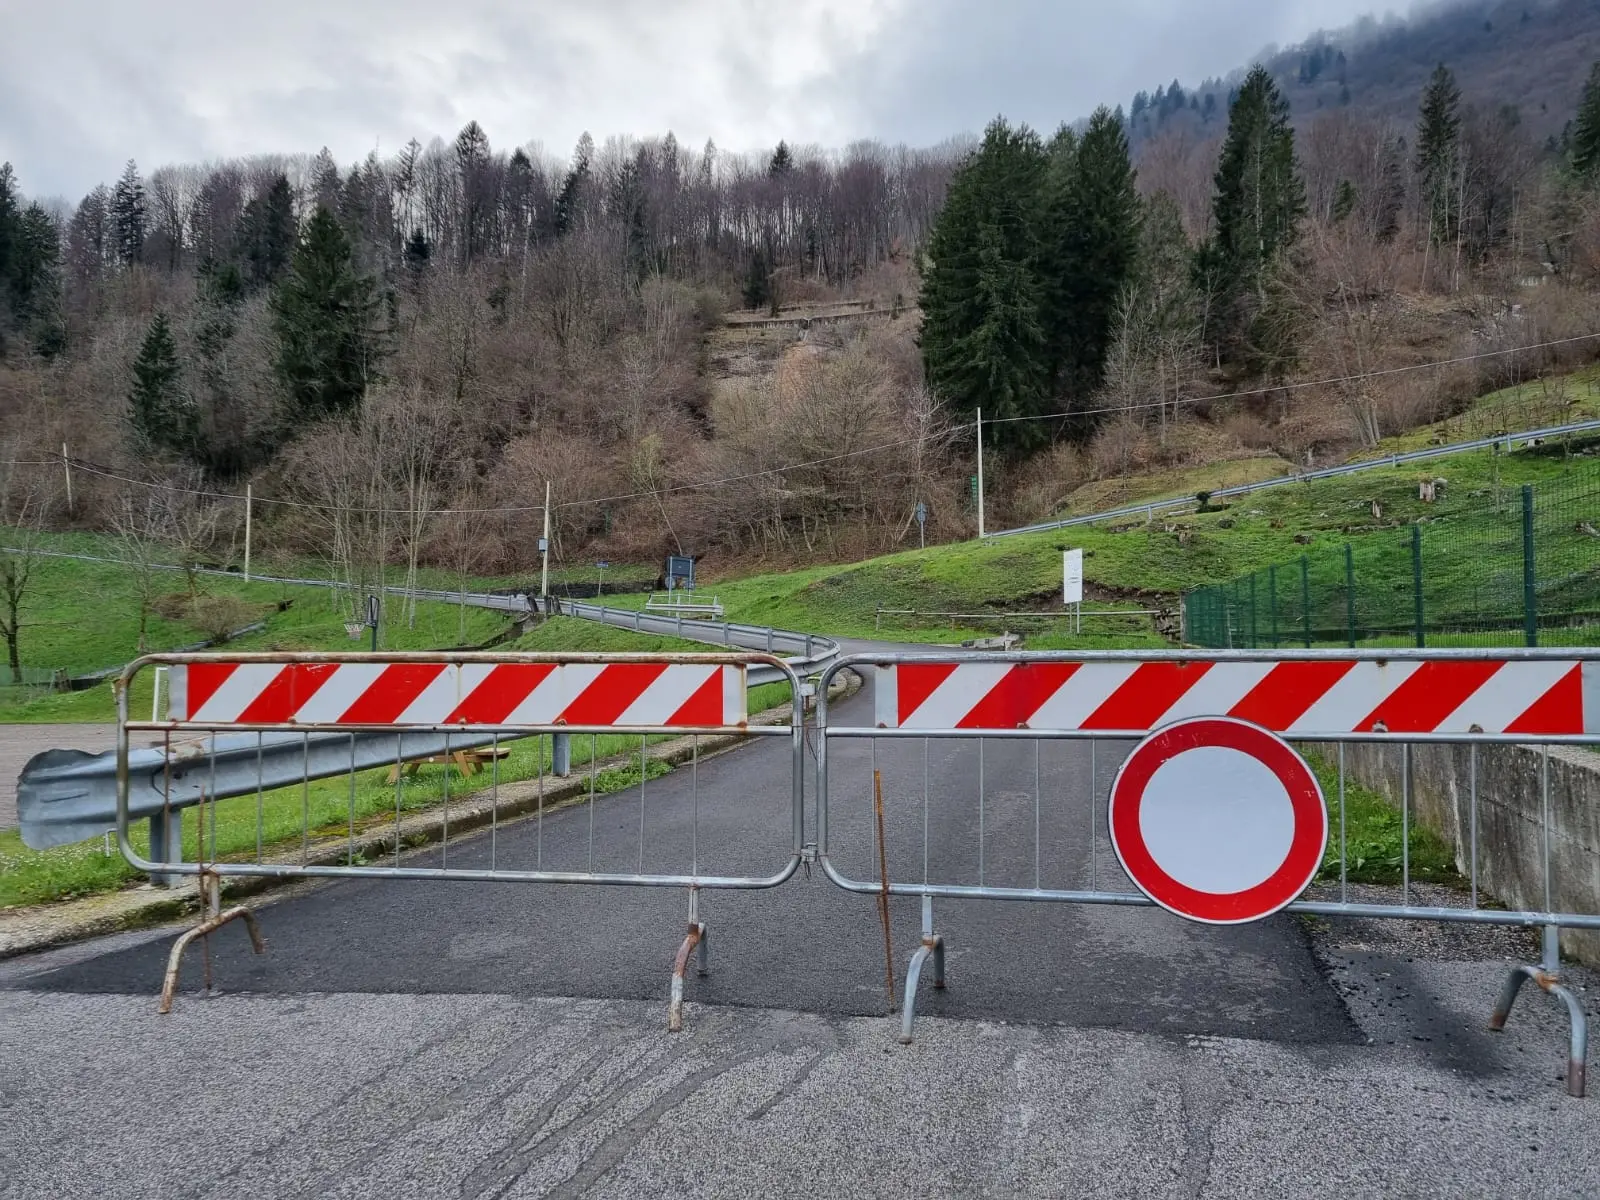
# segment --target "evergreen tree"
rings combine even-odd
[[[405,262],[407,270],[413,280],[418,280],[426,270],[431,256],[432,249],[421,228],[419,227],[414,230],[405,247]]]
[[[1573,176],[1583,184],[1592,186],[1600,182],[1600,60],[1593,65],[1584,89],[1576,119],[1571,128],[1569,139],[1570,168]]]
[[[768,171],[769,177],[776,178],[786,175],[792,170],[792,154],[785,141],[780,140],[769,162]]]
[[[1332,219],[1334,223],[1341,223],[1349,217],[1355,209],[1358,201],[1358,194],[1354,185],[1350,178],[1341,179],[1332,209]]]
[[[295,221],[293,191],[286,177],[280,174],[266,192],[252,199],[246,207],[240,221],[238,255],[243,264],[246,277],[253,286],[264,287],[274,285],[287,270],[294,252],[297,238],[297,225]]]
[[[490,198],[487,176],[491,159],[491,151],[487,134],[475,120],[470,120],[459,133],[454,146],[457,162],[463,207],[462,218],[463,231],[462,244],[463,264],[467,265],[481,257],[486,249],[489,236]]]
[[[129,420],[139,438],[146,446],[188,454],[194,448],[197,428],[193,404],[183,390],[176,343],[166,313],[158,313],[149,328],[133,365],[133,382],[129,397]]]
[[[1459,181],[1461,120],[1460,113],[1460,93],[1451,72],[1441,62],[1434,72],[1424,92],[1419,119],[1415,165],[1423,204],[1428,214],[1430,239],[1436,244],[1454,240],[1460,220],[1456,199]]]
[[[1282,256],[1294,244],[1306,206],[1305,186],[1298,167],[1288,105],[1265,68],[1257,66],[1249,73],[1229,111],[1229,127],[1215,176],[1213,206],[1214,236],[1197,258],[1197,280],[1210,291],[1219,320],[1213,332],[1220,346],[1232,354],[1243,354],[1255,368],[1264,365],[1256,353],[1245,352],[1246,346],[1262,347],[1263,320],[1271,303],[1273,276]]]
[[[1040,138],[1024,125],[1014,129],[998,118],[987,127],[981,146],[964,162],[951,182],[945,205],[931,230],[921,292],[923,323],[919,338],[929,383],[957,411],[966,415],[981,407],[987,418],[1030,417],[1047,410],[1050,362],[1041,312],[1045,299],[1038,274],[1040,262],[1039,231],[1043,183],[1050,162]],[[1039,444],[1050,436],[1045,421],[1020,421],[998,426],[995,444],[1019,450]]]
[[[766,258],[762,250],[758,248],[752,254],[742,294],[746,309],[758,310],[767,304],[770,297],[769,272]]]
[[[1050,369],[1053,380],[1069,399],[1084,404],[1101,385],[1108,346],[1112,337],[1116,303],[1133,270],[1138,252],[1141,208],[1125,133],[1108,108],[1095,111],[1064,172],[1057,164],[1050,175],[1050,193],[1045,210],[1044,287],[1047,300],[1043,318],[1050,349]]]
[[[60,232],[56,222],[37,202],[24,207],[10,163],[0,165],[0,357],[8,351],[12,332],[17,330],[32,341],[34,349],[49,358],[64,348],[65,330],[59,313],[60,281],[59,274]]]
[[[573,164],[565,179],[555,202],[554,229],[556,236],[563,236],[579,226],[582,219],[586,192],[588,188],[593,154],[593,140],[589,133],[583,132],[574,154]]]
[[[126,265],[142,261],[146,225],[147,208],[144,188],[135,163],[130,159],[113,193],[113,218],[115,229],[117,257]]]
[[[291,398],[294,418],[309,422],[358,408],[369,382],[374,378],[378,352],[374,322],[378,306],[372,280],[355,272],[349,241],[336,219],[325,209],[319,209],[308,225],[304,239],[295,252],[291,270],[273,294],[271,308],[279,341],[278,370]]]

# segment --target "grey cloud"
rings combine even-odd
[[[727,150],[769,146],[780,136],[841,146],[861,136],[928,145],[980,127],[999,112],[1047,130],[1177,76],[1188,82],[1242,65],[1267,42],[1297,40],[1318,27],[1344,24],[1374,0],[1239,0],[1213,5],[1146,0],[1071,6],[1048,0],[808,0],[782,5],[761,0],[589,0],[577,6],[506,5],[496,0],[458,0],[450,10],[422,0],[274,0],[272,22],[253,32],[214,0],[74,0],[32,9],[0,44],[0,157],[11,158],[28,193],[81,195],[135,157],[146,172],[164,162],[329,149],[343,165],[363,157],[377,142],[389,153],[411,138],[451,137],[470,118],[481,122],[498,148],[537,140],[563,156],[586,128],[601,142],[609,135],[675,132],[686,145],[712,138]]]

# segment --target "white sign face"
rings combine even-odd
[[[1064,605],[1082,604],[1083,596],[1083,551],[1079,549],[1064,551]]]

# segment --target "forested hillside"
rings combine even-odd
[[[1596,357],[1600,322],[1600,75],[1577,69],[1578,35],[1510,82],[1506,65],[1594,6],[1529,2],[1527,21],[1468,5],[1408,26],[1332,35],[1178,106],[1171,93],[1050,132],[996,120],[981,138],[921,150],[862,141],[840,152],[783,144],[747,157],[661,138],[584,140],[562,161],[468,123],[454,138],[347,165],[321,154],[127,169],[62,212],[28,201],[24,163],[0,175],[0,524],[116,529],[132,548],[157,542],[222,557],[238,542],[249,488],[257,548],[317,556],[354,581],[388,563],[511,572],[534,562],[546,481],[553,486],[557,560],[695,553],[715,560],[840,558],[915,542],[915,503],[928,504],[930,540],[972,532],[973,415],[983,408],[990,524],[1043,518],[1086,481],[1260,454],[1317,463],[1454,411],[1488,388]]]

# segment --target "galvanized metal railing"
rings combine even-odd
[[[682,888],[688,892],[689,928],[674,969],[669,1027],[681,1026],[683,975],[690,953],[699,950],[702,974],[707,966],[706,927],[698,914],[700,891],[776,888],[795,874],[806,846],[803,804],[804,685],[792,668],[768,654],[545,654],[479,653],[152,655],[127,667],[119,685],[116,833],[123,855],[137,870],[199,879],[211,910],[204,933],[247,911],[220,912],[219,889],[223,878],[361,878]],[[697,803],[701,738],[720,736],[788,738],[791,769],[774,784],[789,791],[786,828],[772,828],[772,868],[760,874],[712,873],[703,868]],[[590,739],[588,806],[588,850],[584,865],[556,868],[544,860],[545,754],[537,747],[538,793],[530,802],[540,822],[534,863],[511,864],[502,859],[497,835],[501,810],[500,763],[509,742],[558,735]],[[648,743],[652,737],[686,739],[691,776],[691,838],[676,869],[646,871]],[[637,739],[639,828],[635,870],[597,869],[594,832],[600,736]],[[165,814],[192,804],[198,815],[191,852],[159,860],[141,853],[130,838],[130,822],[150,812],[150,798],[135,804],[132,738],[151,733],[178,740],[208,733],[178,781],[169,745],[159,752],[163,772],[150,781]],[[253,736],[262,755],[269,739],[302,742],[300,756],[275,745],[274,762],[300,772],[296,780],[259,774],[254,796],[254,845],[218,847],[217,735],[225,735],[245,757]],[[445,762],[437,867],[405,860],[407,776],[420,753]],[[490,775],[487,843],[472,847],[484,865],[452,864],[450,768],[467,771],[481,757]],[[324,758],[341,753],[349,800],[342,839],[332,839],[333,857],[311,853],[321,827],[311,819],[310,782],[334,773]],[[128,712],[129,684],[141,669],[169,666],[171,705],[168,720],[135,720]],[[751,724],[748,709],[749,674],[757,668],[788,684],[791,718],[783,725]],[[393,810],[366,814],[357,804],[358,776],[386,765],[394,792]],[[294,837],[267,837],[267,796],[273,785],[298,784],[301,805],[287,804]],[[184,939],[172,951],[161,1011],[170,1006]],[[393,857],[381,862],[361,861],[364,848],[378,843]],[[280,817],[286,808],[281,792],[271,805]]]
[[[817,859],[831,882],[858,894],[919,896],[923,938],[906,975],[901,1040],[912,1037],[918,982],[929,958],[943,987],[944,940],[934,924],[935,899],[1148,906],[1156,903],[1126,874],[1104,806],[1120,762],[1154,732],[1200,716],[1242,721],[1296,745],[1320,749],[1336,782],[1327,792],[1327,836],[1339,878],[1286,906],[1287,911],[1323,916],[1537,927],[1546,931],[1542,961],[1514,972],[1495,1012],[1494,1027],[1502,1025],[1520,983],[1530,978],[1568,1004],[1572,1037],[1569,1090],[1582,1095],[1586,1031],[1582,1008],[1560,981],[1559,931],[1600,930],[1600,907],[1576,887],[1565,892],[1552,868],[1551,747],[1600,745],[1600,651],[1515,651],[1031,653],[856,655],[838,659],[821,675],[816,737]],[[1411,859],[1411,829],[1418,817],[1417,754],[1464,751],[1467,761],[1460,855],[1469,887],[1460,893],[1419,899]],[[1402,820],[1400,902],[1361,902],[1350,895],[1346,782],[1359,771],[1375,790],[1389,782],[1370,760],[1374,749],[1399,760],[1393,781]],[[1483,816],[1492,800],[1479,791],[1479,757],[1531,753],[1525,792],[1539,798],[1514,827],[1534,830],[1535,842],[1516,849],[1535,864],[1532,880],[1499,879],[1504,908],[1490,907],[1480,886]],[[871,822],[853,821],[848,845],[837,840],[840,813],[856,813],[880,787],[893,808],[920,808],[920,831],[885,850]],[[844,669],[864,673],[874,684],[876,708],[872,725],[837,723],[825,695],[831,677]],[[836,760],[844,746],[863,742],[871,749],[851,762],[848,781]]]

